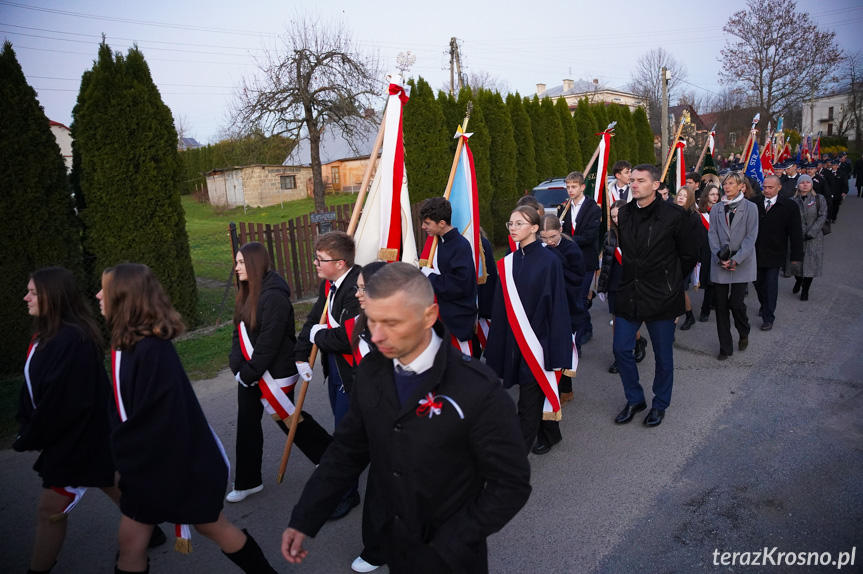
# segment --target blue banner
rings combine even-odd
[[[759,182],[759,185],[763,186],[764,177],[763,172],[759,149],[757,141],[754,140],[751,153],[746,163],[745,175]]]

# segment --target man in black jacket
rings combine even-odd
[[[357,383],[348,413],[334,434],[334,441],[303,490],[282,540],[282,552],[288,562],[299,563],[309,554],[302,546],[306,537],[316,535],[345,488],[370,464],[369,482],[386,495],[378,497],[370,517],[378,533],[391,573],[488,572],[486,537],[499,530],[523,507],[530,494],[530,471],[513,402],[489,368],[445,343],[449,335],[440,323],[431,285],[415,267],[397,261],[376,272],[366,283],[365,311],[376,350],[366,355],[357,370]]]
[[[357,316],[360,309],[356,296],[357,288],[356,283],[362,267],[354,265],[355,245],[352,237],[343,231],[332,231],[317,236],[314,242],[315,258],[314,262],[321,282],[318,299],[310,312],[298,337],[295,349],[295,359],[299,373],[305,380],[311,380],[312,370],[309,361],[312,345],[317,345],[321,353],[321,361],[328,388],[329,397],[336,428],[348,410],[353,380],[353,352],[344,322]],[[356,483],[345,495],[342,502],[331,517],[337,519],[347,515],[351,509],[359,504],[360,499]],[[325,324],[318,324],[326,306],[327,313]]]
[[[784,198],[789,199],[795,195],[797,184],[797,179],[799,175],[797,171],[798,167],[797,163],[792,161],[790,164],[787,164],[785,172],[781,177],[782,187],[781,185],[780,195]]]
[[[863,155],[860,156],[862,157],[854,162],[853,171],[853,176],[855,179],[856,188],[858,197],[863,197]]]
[[[590,308],[588,298],[595,273],[599,269],[598,244],[602,210],[593,199],[584,195],[585,186],[583,173],[579,172],[572,172],[567,176],[565,181],[569,199],[566,203],[558,208],[558,216],[561,220],[563,232],[568,233],[580,248],[584,257],[585,269],[586,274],[581,290],[582,301],[586,310]],[[578,337],[579,346],[592,339],[593,329],[589,311]]]
[[[692,229],[683,208],[663,201],[658,193],[660,175],[656,167],[648,163],[633,167],[631,184],[634,201],[619,209],[619,245],[622,256],[622,273],[616,297],[613,350],[628,403],[614,421],[619,424],[629,423],[635,414],[647,408],[633,352],[637,332],[643,322],[647,325],[656,359],[652,407],[644,422],[645,426],[654,427],[660,424],[670,403],[673,384],[673,359],[674,319],[685,312],[683,280],[695,267],[698,255]]]
[[[794,201],[778,196],[783,183],[778,176],[768,176],[764,178],[763,193],[755,202],[759,211],[759,229],[756,242],[757,278],[754,284],[757,292],[760,305],[760,315],[763,321],[761,330],[768,331],[773,328],[778,291],[779,270],[785,264],[789,240],[791,247],[791,261],[794,265],[803,258],[802,230],[799,209]]]
[[[452,208],[448,200],[442,197],[433,197],[425,201],[420,208],[420,217],[423,230],[431,236],[439,237],[435,255],[430,267],[421,267],[422,272],[429,278],[435,293],[440,311],[440,317],[448,331],[455,337],[457,343],[463,352],[470,354],[470,343],[474,336],[477,319],[477,274],[470,242],[462,236],[459,229],[451,225]]]

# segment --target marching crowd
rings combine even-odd
[[[160,523],[172,524],[180,552],[189,550],[190,526],[211,540],[244,572],[275,572],[253,537],[224,517],[223,500],[236,504],[262,491],[263,413],[267,412],[287,435],[293,419],[296,447],[316,465],[284,530],[281,551],[287,562],[300,563],[308,554],[304,540],[360,504],[359,477],[369,467],[362,517],[362,551],[350,567],[368,573],[387,563],[392,572],[482,572],[488,569],[486,539],[519,512],[531,493],[529,454],[546,455],[563,439],[559,425],[563,405],[573,400],[573,381],[582,352],[593,336],[590,308],[602,300],[614,320],[611,373],[619,374],[626,403],[613,422],[624,425],[649,406],[637,369],[651,345],[655,360],[651,405],[643,424],[652,428],[662,424],[673,395],[675,338],[715,312],[719,361],[735,354],[732,319],[740,352],[747,349],[751,327],[745,299],[751,283],[757,296],[762,331],[775,325],[779,274],[795,277],[793,292],[808,301],[814,278],[822,275],[824,240],[836,218],[853,172],[845,155],[802,165],[788,164],[759,184],[734,170],[720,176],[687,174],[687,186],[668,191],[655,165],[615,162],[604,207],[585,194],[585,175],[576,171],[565,177],[569,199],[553,214],[527,195],[510,212],[508,253],[496,263],[491,244],[483,237],[478,254],[452,223],[452,208],[445,198],[428,199],[420,209],[423,228],[434,241],[434,254],[422,268],[406,263],[356,265],[354,238],[339,230],[316,236],[314,261],[321,283],[316,303],[297,334],[288,283],[273,270],[266,247],[252,241],[238,250],[235,263],[239,282],[229,363],[237,383],[237,426],[232,491],[223,496],[232,469],[224,447],[203,414],[171,341],[183,330],[182,321],[148,266],[128,263],[105,270],[98,299],[108,332],[112,372],[105,373],[102,335],[71,272],[55,267],[32,272],[25,300],[34,321],[18,415],[21,428],[13,449],[41,452],[34,467],[42,481],[30,572],[49,572],[57,561],[66,532],[66,516],[90,486],[103,490],[120,509],[116,572],[149,572],[148,549],[166,542]],[[295,385],[312,379],[315,348],[319,350],[336,431],[331,435],[306,411],[294,412]],[[853,168],[860,197],[863,158]],[[703,293],[697,320],[693,306],[696,288]],[[505,389],[518,386],[517,405]]]

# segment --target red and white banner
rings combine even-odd
[[[708,146],[709,152],[712,157],[715,157],[714,151],[715,147],[715,131],[711,131],[708,138]]]
[[[409,86],[405,86],[403,78],[397,74],[390,74],[389,79],[389,93],[384,120],[384,137],[377,169],[354,236],[356,247],[355,262],[361,266],[376,260],[394,261],[398,260],[415,263],[417,259],[404,158],[404,149],[402,123],[403,107],[409,100]],[[421,153],[421,149],[414,152]],[[375,157],[368,160],[375,161]]]
[[[675,171],[672,181],[675,187],[670,192],[675,195],[680,188],[686,185],[686,172],[685,161],[683,152],[686,146],[685,142],[681,140],[676,143],[674,153],[676,154]]]
[[[272,416],[284,421],[294,412],[295,407],[287,395],[294,387],[300,375],[279,379],[274,379],[269,371],[265,371],[262,377],[258,382],[262,394],[261,401],[268,413]],[[247,361],[251,360],[254,350],[244,323],[241,321],[238,327],[241,350],[244,357]]]
[[[558,383],[561,376],[561,371],[549,371],[545,369],[544,351],[529,321],[517,290],[512,272],[513,254],[509,254],[497,263],[502,287],[503,295],[508,321],[520,350],[527,365],[540,386],[546,398],[543,409],[544,413],[560,413],[560,406]]]
[[[596,160],[598,163],[595,196],[597,204],[601,207],[604,205],[607,186],[607,167],[611,134],[609,130],[594,135],[600,135],[600,140],[598,145],[599,153]]]

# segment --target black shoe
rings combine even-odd
[[[804,291],[801,295],[800,300],[803,301],[808,301],[809,299],[808,292],[806,292]]]
[[[681,324],[680,330],[685,330],[683,331],[689,330],[695,323],[695,319],[694,317],[690,312],[682,325]]]
[[[745,351],[748,346],[748,342],[749,344],[748,338],[741,338],[738,343],[738,350],[741,351]]]
[[[636,340],[634,355],[636,363],[642,362],[646,356],[647,341],[645,336],[640,338]]]
[[[360,497],[359,493],[355,491],[348,497],[341,500],[328,520],[337,520],[346,517],[352,509],[360,504]]]
[[[720,352],[718,356],[717,355],[717,360],[724,361],[728,359],[728,358],[730,356],[725,354]]]
[[[617,367],[616,361],[612,363],[612,365],[608,368],[608,372],[612,374],[618,374],[619,372],[618,365]]]
[[[709,312],[707,313],[701,313],[699,316],[698,321],[701,322],[708,322],[709,318]]]
[[[152,549],[160,546],[167,541],[166,535],[159,525],[155,525],[152,532],[150,540],[147,547],[148,549]]]
[[[797,277],[795,281],[795,284],[792,290],[792,293],[795,294],[799,293],[802,285],[802,279],[801,277]]]
[[[638,412],[640,412],[646,409],[646,402],[642,401],[641,403],[634,405],[626,405],[625,407],[618,415],[615,419],[615,424],[625,424],[630,422]]]
[[[772,330],[773,326],[773,322],[764,322],[760,329],[763,331],[768,331]]]
[[[538,442],[532,449],[532,453],[539,455],[543,455],[548,453],[552,449],[553,445],[543,442]]]
[[[654,408],[652,408],[644,420],[643,425],[649,427],[655,427],[660,425],[664,417],[665,411]]]

